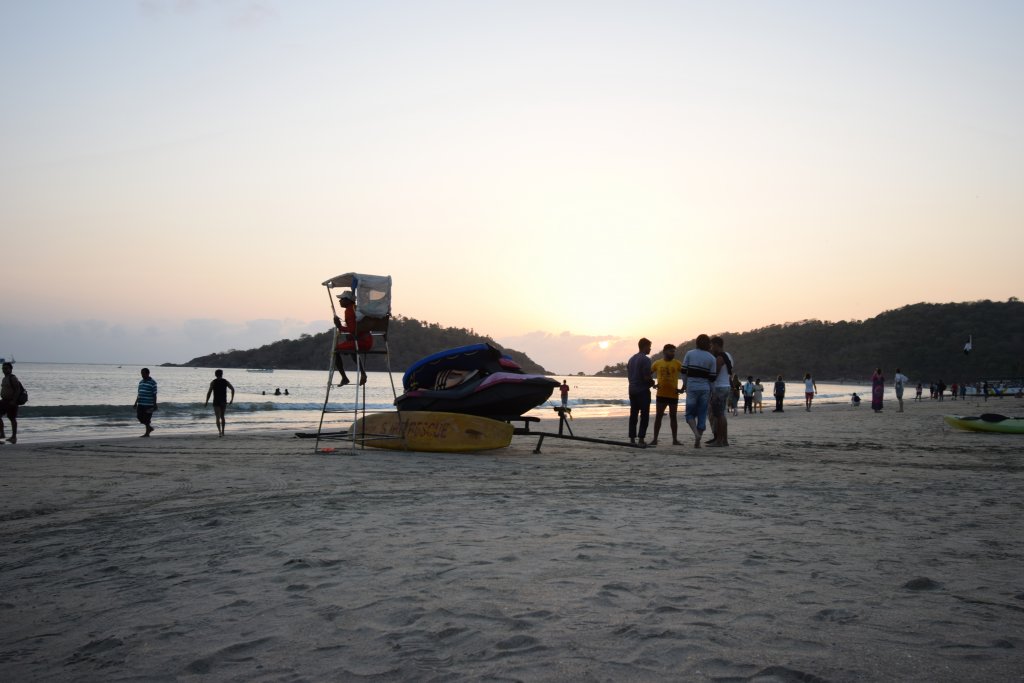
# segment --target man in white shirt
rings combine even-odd
[[[719,336],[713,336],[711,340],[711,352],[716,358],[717,374],[712,391],[711,404],[711,425],[714,437],[707,445],[711,447],[729,447],[728,436],[727,406],[731,385],[731,377],[733,373],[733,360],[730,354],[724,351],[724,340]]]
[[[910,382],[909,381],[908,377],[902,374],[900,368],[896,368],[894,380],[895,393],[899,406],[897,412],[904,412],[903,401],[904,385]]]

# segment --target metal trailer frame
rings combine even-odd
[[[559,416],[559,425],[557,433],[545,432],[536,432],[530,431],[529,424],[540,420],[535,417],[520,417],[515,419],[524,423],[523,427],[514,428],[514,435],[537,436],[538,440],[533,453],[540,454],[542,445],[545,438],[552,438],[634,448],[639,446],[625,442],[575,436],[567,420],[571,418],[571,408],[558,406],[553,408]],[[568,435],[564,434],[564,430],[568,430]]]

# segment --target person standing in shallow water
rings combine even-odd
[[[225,413],[226,411],[226,405],[233,402],[235,391],[233,387],[229,381],[223,378],[223,371],[219,369],[215,371],[215,379],[211,381],[206,398],[205,405],[209,405],[211,394],[213,397],[215,418],[219,436],[224,436],[226,421]],[[231,398],[228,402],[227,395],[228,388],[231,392]]]
[[[149,437],[154,430],[151,424],[152,415],[157,410],[157,383],[150,375],[149,368],[144,368],[140,371],[142,378],[138,385],[137,398],[134,405],[137,411],[137,420],[145,426],[145,432],[141,437]]]
[[[876,368],[872,376],[872,398],[871,405],[873,410],[877,413],[881,412],[883,407],[884,385],[885,378],[880,368]]]
[[[646,433],[648,425],[651,400],[650,389],[655,385],[652,376],[652,364],[649,356],[652,346],[652,342],[645,338],[641,338],[638,343],[638,352],[631,357],[627,364],[628,390],[630,409],[628,425],[628,436],[631,444],[646,448]]]

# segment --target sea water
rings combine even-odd
[[[125,437],[143,433],[134,408],[140,365],[59,364],[18,362],[14,371],[29,392],[30,402],[19,409],[19,443]],[[299,432],[317,431],[325,404],[328,410],[324,422],[324,430],[346,429],[357,411],[355,386],[332,387],[326,403],[328,371],[283,370],[256,372],[226,368],[223,375],[235,388],[234,403],[227,409],[227,431],[284,430]],[[212,406],[204,404],[214,369],[150,366],[151,374],[158,384],[158,409],[153,418],[156,436],[166,433],[216,433]],[[628,413],[626,379],[561,375],[570,385],[569,404],[575,417],[625,417]],[[369,372],[365,393],[358,393],[358,408],[370,411],[392,410],[395,393],[402,394],[401,373]],[[870,385],[819,383],[815,403],[847,403],[854,391],[870,402]],[[552,407],[560,404],[560,394],[557,388],[549,400],[528,414],[542,419],[541,428],[558,426]],[[803,407],[803,382],[788,382],[786,406]],[[765,411],[774,409],[773,382],[763,382]],[[914,389],[908,386],[907,397],[912,398]],[[891,398],[892,387],[886,387],[887,398]]]

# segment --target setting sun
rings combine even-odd
[[[610,342],[606,340],[598,342],[598,347],[603,350],[607,350],[610,346]]]

